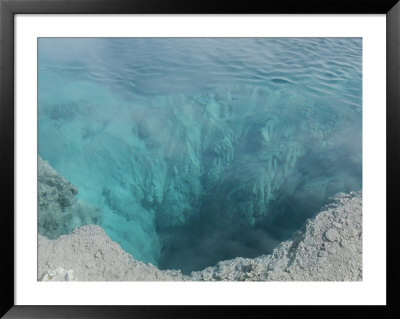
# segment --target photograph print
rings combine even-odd
[[[362,281],[362,38],[38,38],[38,258],[37,281]]]

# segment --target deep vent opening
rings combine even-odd
[[[228,217],[231,213],[230,197],[222,196],[235,187],[226,189],[226,185],[218,185],[213,187],[211,192],[202,195],[191,207],[196,207],[186,222],[176,226],[166,227],[156,218],[157,233],[160,239],[162,247],[158,263],[159,269],[180,269],[183,274],[189,274],[193,271],[198,271],[222,261],[238,257],[252,258],[268,254],[280,243],[288,239],[303,226],[307,219],[311,218],[321,211],[322,207],[330,202],[330,198],[339,192],[353,192],[357,186],[350,184],[338,187],[334,182],[328,184],[324,193],[304,190],[304,180],[293,187],[292,193],[287,193],[284,186],[274,194],[274,198],[264,205],[258,213],[258,218],[254,221],[245,218],[246,214],[246,208],[235,211],[241,218],[233,219]],[[331,176],[324,176],[328,179],[338,173],[339,168],[332,169],[332,163],[328,160],[324,165],[320,164],[319,172],[315,172],[318,168],[319,159],[312,166],[306,156],[298,161],[296,172],[307,162],[307,166],[314,171],[315,176],[322,176],[330,171]],[[247,192],[245,188],[241,189],[239,184],[239,193],[243,193],[241,197],[237,195],[237,201],[241,203],[247,202],[250,207],[253,201],[253,194],[243,195]],[[285,178],[287,182],[293,182],[293,176],[289,175]],[[343,166],[340,171],[343,173]]]

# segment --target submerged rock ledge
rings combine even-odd
[[[308,220],[304,227],[293,236],[292,240],[283,242],[269,255],[265,255],[255,258],[237,258],[220,262],[215,266],[196,272],[192,272],[190,276],[183,275],[180,270],[160,270],[151,264],[146,264],[135,259],[121,248],[119,244],[111,240],[101,227],[94,225],[87,225],[74,230],[71,234],[62,236],[55,240],[50,240],[38,234],[38,280],[79,281],[264,281],[362,281],[362,192],[352,192],[348,194],[341,193],[332,198],[332,203],[325,207],[314,219]]]

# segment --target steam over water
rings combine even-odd
[[[317,213],[335,193],[360,190],[362,185],[362,41],[357,38],[79,38],[39,38],[39,92],[38,129],[39,155],[79,189],[78,197],[100,208],[104,214],[101,224],[109,236],[137,259],[155,264],[162,269],[179,268],[185,273],[212,265],[221,260],[236,257],[252,257],[269,253],[281,241],[286,239],[310,217]]]

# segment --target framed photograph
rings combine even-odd
[[[1,314],[6,318],[33,317],[190,317],[254,311],[254,306],[281,306],[256,308],[267,313],[309,314],[309,306],[329,306],[337,315],[355,315],[364,310],[386,318],[396,313],[393,290],[397,282],[393,274],[396,180],[398,157],[400,6],[397,1],[299,2],[235,5],[173,1],[0,1],[1,34],[1,133],[4,229],[1,233],[4,242]]]

